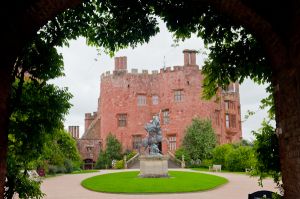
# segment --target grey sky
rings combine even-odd
[[[54,80],[54,83],[61,87],[68,87],[70,92],[74,95],[71,101],[73,105],[65,122],[65,127],[72,125],[80,125],[80,135],[83,135],[84,123],[84,114],[88,112],[92,112],[97,110],[97,102],[100,91],[100,75],[106,71],[112,71],[114,67],[114,59],[103,53],[98,56],[96,48],[87,46],[84,38],[79,38],[78,40],[69,42],[71,46],[58,49],[64,55],[65,73],[65,77]],[[137,68],[141,71],[142,69],[157,70],[163,67],[165,62],[165,66],[183,65],[183,56],[182,51],[185,49],[190,49],[203,50],[203,44],[202,40],[193,36],[192,38],[180,43],[179,47],[172,47],[173,41],[172,34],[168,32],[164,24],[160,22],[160,33],[151,39],[149,43],[139,46],[134,49],[130,48],[122,50],[116,53],[116,56],[127,56],[128,64],[128,69]],[[254,111],[258,110],[260,100],[267,95],[263,86],[255,85],[252,81],[247,80],[240,86],[241,107],[242,119],[248,109]],[[266,116],[266,112],[261,110],[242,124],[243,137],[252,140],[251,130],[259,129],[262,119]],[[201,54],[197,54],[197,62],[200,68],[205,58]]]

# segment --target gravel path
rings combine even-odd
[[[102,170],[98,173],[78,174],[68,175],[64,175],[45,179],[42,185],[42,190],[46,195],[45,199],[94,199],[98,198],[105,199],[148,199],[152,198],[161,199],[226,199],[248,199],[248,194],[258,190],[265,190],[276,191],[275,186],[271,179],[267,179],[263,181],[264,186],[263,188],[258,186],[257,178],[253,178],[245,175],[240,174],[226,173],[212,173],[212,174],[225,177],[230,181],[226,184],[218,188],[212,190],[201,192],[186,193],[172,194],[147,194],[143,195],[139,194],[132,195],[128,194],[112,194],[89,191],[81,186],[80,183],[83,179],[97,175],[101,174],[124,171],[125,170]],[[186,171],[193,171],[186,169],[175,169],[173,170]],[[203,173],[209,173],[208,171]]]

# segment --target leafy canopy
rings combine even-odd
[[[5,194],[7,198],[11,198],[16,191],[20,198],[41,198],[43,195],[39,188],[41,183],[30,180],[26,173],[27,170],[36,169],[37,164],[37,160],[41,158],[45,150],[46,143],[52,142],[49,135],[62,129],[64,117],[71,106],[69,99],[73,96],[64,88],[59,88],[47,82],[49,80],[63,75],[63,65],[62,56],[58,54],[55,48],[47,45],[41,38],[36,38],[26,46],[16,62],[13,74],[15,78],[15,80],[12,86],[11,105],[12,112],[10,117],[9,128],[9,135],[7,168],[8,170],[6,186],[9,188]]]
[[[216,140],[215,133],[209,120],[202,120],[198,118],[194,118],[191,125],[187,127],[185,137],[184,135],[183,143],[183,147],[187,152],[188,153],[190,158],[194,160],[202,160],[211,158],[213,148],[216,146]]]

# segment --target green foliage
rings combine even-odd
[[[244,169],[250,169],[254,167],[256,162],[256,158],[255,156],[253,147],[248,142],[242,141],[240,143],[228,144],[220,145],[215,148],[214,149],[212,153],[213,154],[212,163],[210,166],[213,164],[218,164],[222,165],[222,168],[231,171],[240,171],[242,172],[246,170]]]
[[[111,163],[112,162],[108,162],[111,160],[109,160],[107,155],[105,151],[101,150],[100,150],[98,158],[96,163],[95,168],[100,169],[108,169],[110,167]]]
[[[277,136],[276,136],[274,127],[268,122],[264,120],[262,123],[262,127],[257,131],[259,132],[253,132],[254,136],[255,134],[256,139],[254,143],[254,148],[255,154],[257,158],[257,162],[253,174],[261,176],[260,177],[260,182],[262,185],[262,179],[266,177],[271,175],[276,183],[280,186],[281,174],[280,162],[279,153],[279,145]]]
[[[252,148],[253,147],[244,146],[240,146],[238,147],[233,149],[228,152],[225,158],[225,168],[230,171],[245,171],[246,168],[250,168],[254,167],[256,159],[255,160],[254,152]]]
[[[212,151],[216,144],[216,140],[214,131],[211,124],[211,121],[207,120],[201,120],[198,118],[193,119],[193,120],[191,125],[187,127],[185,137],[184,135],[183,143],[183,147],[189,155],[192,160],[200,160],[207,159],[211,158],[212,154]]]
[[[212,166],[213,162],[213,160],[209,159],[204,159],[201,163],[201,167],[208,168],[210,167],[208,166]]]
[[[188,152],[182,147],[178,148],[175,152],[175,156],[178,160],[182,160],[182,156],[184,156],[184,158],[186,166],[190,166],[189,165],[191,161],[191,158]]]
[[[106,149],[105,151],[107,155],[110,160],[118,160],[122,158],[122,149],[121,144],[115,136],[110,133],[107,137],[106,140]]]
[[[232,145],[230,144],[223,144],[225,145],[220,145],[214,148],[212,152],[212,157],[213,155],[212,162],[213,164],[217,164],[222,165],[222,166],[225,170],[226,160],[226,155],[227,157],[229,153],[234,149]],[[210,164],[209,166],[211,166]]]
[[[46,82],[49,80],[63,75],[63,65],[62,56],[58,54],[56,49],[52,46],[47,45],[46,41],[36,37],[24,47],[15,64],[15,68],[13,74],[15,80],[12,85],[11,102],[11,108],[12,112],[10,117],[9,128],[9,141],[7,167],[8,172],[7,177],[8,180],[6,186],[10,188],[6,193],[7,198],[12,198],[12,192],[17,192],[21,198],[41,198],[43,194],[40,190],[40,183],[29,180],[27,175],[21,175],[22,171],[37,169],[37,167],[45,167],[47,166],[42,156],[44,155],[46,143],[51,143],[52,139],[50,135],[63,128],[63,120],[71,105],[68,100],[73,96],[64,88],[60,88]],[[66,154],[70,152],[70,148]]]
[[[129,160],[137,154],[137,152],[135,151],[131,151],[128,153],[123,155],[126,155],[127,161]]]
[[[190,37],[193,32],[203,39],[206,47],[209,53],[202,70],[205,75],[204,84],[204,97],[209,98],[213,96],[217,90],[219,86],[224,87],[232,81],[242,82],[247,77],[249,77],[258,83],[270,82],[271,78],[271,71],[269,65],[266,60],[263,48],[250,33],[249,31],[234,23],[226,16],[224,16],[215,10],[210,6],[205,4],[200,7],[194,6],[194,1],[184,1],[176,0],[172,4],[164,3],[160,3],[160,8],[155,8],[167,23],[169,30],[173,31],[177,39],[184,39]]]
[[[124,160],[118,160],[115,165],[115,169],[124,169],[125,168],[124,164]]]
[[[48,135],[48,142],[44,143],[43,153],[40,159],[44,161],[46,161],[50,164],[60,166],[66,167],[68,171],[67,167],[69,167],[70,172],[72,172],[74,168],[78,168],[81,162],[80,156],[78,150],[76,146],[76,142],[66,131],[62,130],[58,130]]]
[[[122,157],[122,149],[121,144],[115,136],[110,133],[107,137],[106,140],[106,151],[100,150],[98,160],[97,158],[96,167],[98,169],[107,169],[112,167],[112,161],[115,160],[120,160]]]
[[[89,45],[94,45],[98,47],[103,47],[107,51],[111,53],[115,51],[129,46],[134,47],[139,43],[148,42],[151,36],[155,35],[158,31],[156,18],[152,14],[150,6],[144,4],[140,1],[95,0],[87,0],[80,5],[74,8],[71,8],[55,17],[55,18],[47,23],[39,32],[39,36],[45,40],[48,44],[61,46],[64,44],[68,44],[68,40],[75,39],[79,36],[82,36],[86,38]]]
[[[18,184],[16,187],[15,191],[18,193],[19,193],[19,198],[25,198],[23,199],[31,198],[40,199],[44,197],[46,195],[42,193],[40,189],[40,182],[37,182],[28,178],[28,176],[20,174],[16,179],[16,183]]]

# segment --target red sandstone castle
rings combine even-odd
[[[128,149],[130,150],[137,149],[141,143],[142,138],[146,136],[144,125],[151,120],[154,115],[160,114],[160,118],[163,136],[169,142],[162,142],[160,147],[164,154],[169,150],[174,151],[181,145],[185,132],[186,127],[191,124],[192,119],[196,117],[210,119],[216,134],[219,144],[235,142],[241,140],[241,121],[239,91],[239,83],[231,83],[226,90],[219,89],[216,97],[209,101],[201,99],[203,76],[196,62],[196,51],[192,50],[184,50],[184,65],[164,68],[159,71],[152,71],[150,74],[146,69],[139,73],[137,69],[132,69],[130,73],[127,70],[127,57],[115,57],[115,69],[112,74],[109,71],[101,75],[100,96],[98,100],[98,110],[92,114],[88,113],[85,114],[85,132],[78,146],[85,159],[91,154],[90,159],[96,160],[100,147],[105,147],[105,141],[108,134],[111,133],[121,142],[124,150]]]

